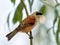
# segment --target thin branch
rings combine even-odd
[[[30,31],[30,45],[33,45],[33,40],[32,31]],[[30,4],[30,12],[32,12],[32,6]],[[33,1],[35,0],[32,0],[32,5],[33,3]]]
[[[23,3],[27,16],[28,18],[28,12],[25,4],[23,0],[20,1]],[[33,39],[32,35],[32,31],[30,31],[30,38],[29,36],[30,41],[30,45],[32,45],[32,39]]]
[[[31,30],[30,33],[30,45],[33,45],[32,38],[33,40],[32,32]]]
[[[24,2],[24,0],[21,0],[22,4],[23,3],[27,16],[28,16],[28,12],[26,6]]]

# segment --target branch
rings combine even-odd
[[[27,16],[28,18],[28,12],[25,4],[23,0],[20,1],[23,3]],[[32,39],[33,39],[32,35],[32,31],[30,31],[30,38],[29,36],[30,41],[30,45],[32,45]]]
[[[33,41],[32,38],[33,40],[32,31],[28,32],[30,33],[30,38],[29,36],[30,41],[30,45],[33,45]],[[33,0],[32,0],[32,4],[30,6],[30,12],[32,12],[32,8],[31,7],[33,3]]]
[[[33,45],[32,38],[33,40],[32,31],[30,31],[30,39],[29,37],[30,41],[30,45]]]
[[[23,3],[27,16],[28,16],[28,12],[26,6],[24,2],[24,0],[21,0],[22,4]]]

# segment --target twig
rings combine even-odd
[[[26,6],[24,2],[24,0],[21,0],[22,4],[23,3],[27,16],[28,16],[28,12]]]
[[[33,40],[32,31],[30,31],[30,39],[29,37],[30,41],[30,45],[33,45],[32,38]]]
[[[33,41],[32,38],[33,40],[32,31],[30,31],[30,32],[30,45],[33,45]],[[32,9],[30,5],[30,12],[32,12]],[[33,1],[35,0],[32,0],[32,5],[33,3]]]

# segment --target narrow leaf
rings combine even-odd
[[[46,13],[46,6],[44,4],[40,9],[39,11],[44,14]]]
[[[8,14],[7,20],[7,24],[9,29],[9,33],[11,31],[9,25],[10,27],[9,23],[10,15],[12,11]]]
[[[59,31],[57,29],[56,34],[56,41],[57,45],[59,45]]]
[[[15,24],[18,20],[20,22],[22,20],[22,16],[23,4],[21,3],[18,5],[13,18],[13,23]]]
[[[60,19],[59,17],[58,26],[56,33],[56,41],[58,45],[59,45],[59,39],[60,27]]]
[[[59,33],[60,31],[60,18],[59,16],[58,27]]]
[[[12,3],[15,4],[15,1],[17,0],[11,0]]]

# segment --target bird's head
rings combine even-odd
[[[40,12],[34,12],[33,15],[37,18],[40,23],[45,24],[45,20],[46,20],[44,15]]]

